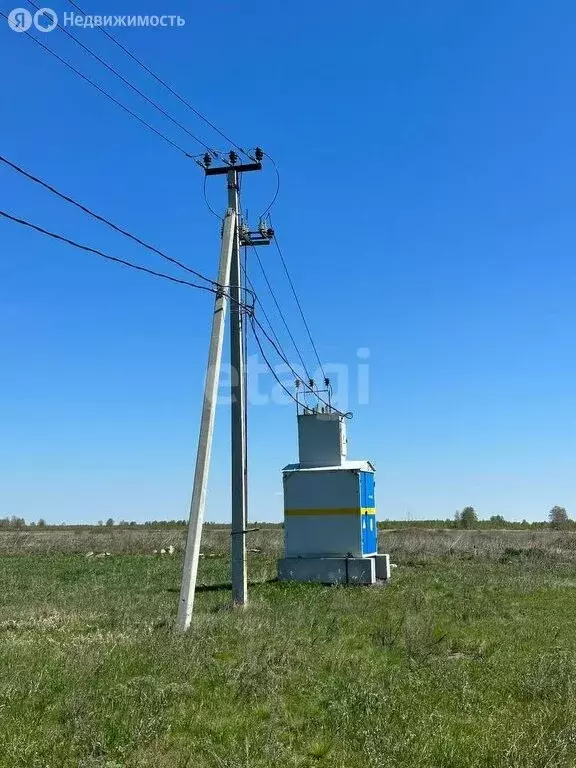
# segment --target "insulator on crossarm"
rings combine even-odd
[[[236,164],[236,163],[238,159],[238,155],[233,150],[229,152],[229,158],[230,162],[232,165]]]
[[[210,166],[212,162],[212,158],[211,155],[207,152],[204,156],[203,161],[205,168],[211,167]]]
[[[255,152],[255,157],[257,161],[257,162],[261,162],[264,156],[264,152],[263,151],[260,147],[256,147]]]

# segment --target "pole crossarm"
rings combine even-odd
[[[262,163],[258,162],[256,163],[242,164],[231,166],[215,167],[205,168],[205,172],[206,176],[221,175],[227,174],[231,169],[239,173],[251,171],[257,171],[262,170]]]

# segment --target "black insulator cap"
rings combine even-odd
[[[207,168],[211,165],[212,161],[212,159],[209,153],[208,152],[204,154],[203,162],[205,167]]]
[[[258,162],[262,161],[264,154],[263,150],[259,147],[256,147],[255,152],[255,157]]]
[[[229,152],[229,157],[230,163],[234,165],[237,162],[238,158],[237,154],[233,150]]]
[[[268,228],[266,231],[266,236],[270,239],[272,239],[274,236],[274,231],[272,228]]]
[[[314,380],[312,379],[310,379],[309,382],[309,388],[312,389],[314,388],[315,384]]]
[[[330,380],[329,378],[325,378],[324,380],[324,384],[326,387],[330,386]]]

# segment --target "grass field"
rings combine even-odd
[[[113,556],[87,560],[80,552],[96,548],[93,538],[75,549],[69,542],[8,542],[0,537],[0,690],[0,766],[92,768],[146,766],[214,767],[371,766],[560,768],[576,765],[576,536],[562,533],[425,531],[381,532],[384,547],[398,564],[388,587],[369,588],[279,584],[273,581],[281,531],[255,533],[250,560],[250,606],[242,612],[229,609],[228,532],[210,531],[204,543],[194,628],[186,637],[171,632],[178,594],[180,558],[121,553],[139,550],[135,542],[111,538],[103,545]],[[178,532],[162,531],[139,543],[143,550],[180,541]]]

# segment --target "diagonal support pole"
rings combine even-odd
[[[229,207],[224,221],[217,283],[223,288],[217,293],[215,301],[199,436],[187,539],[183,566],[181,588],[175,629],[182,632],[189,629],[191,623],[194,601],[209,469],[214,429],[216,402],[221,365],[229,285],[233,251],[237,239],[238,223],[236,211]]]

